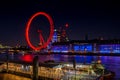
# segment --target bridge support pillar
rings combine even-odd
[[[38,56],[35,56],[33,60],[33,75],[32,80],[38,80],[38,70],[39,64],[38,59],[39,61]]]

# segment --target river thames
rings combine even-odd
[[[115,72],[116,76],[115,74],[115,80],[119,80],[120,78],[120,66],[119,68],[120,64],[120,57],[114,56],[90,56],[76,55],[64,55],[56,54],[52,54],[50,55],[38,55],[39,57],[39,62],[43,62],[49,60],[54,60],[55,62],[68,63],[73,63],[73,59],[74,60],[76,61],[76,65],[78,63],[86,64],[91,63],[99,59],[100,61],[101,59],[101,63],[105,66],[105,68],[114,72]],[[18,53],[20,54],[8,54],[8,60],[11,61],[16,61],[20,62],[21,61],[28,62],[32,62],[33,58],[35,55],[33,54],[23,54],[25,55]],[[6,61],[7,59],[7,53],[1,53],[0,55],[0,59],[1,63],[2,61]]]

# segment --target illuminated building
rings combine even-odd
[[[52,40],[52,43],[56,42],[60,42],[60,32],[56,29],[55,28]]]
[[[65,42],[69,41],[67,36],[66,31],[64,28],[61,32],[60,41],[61,42]]]
[[[53,43],[52,45],[51,52],[74,52],[83,53],[87,52],[88,54],[88,52],[95,53],[120,53],[120,42],[119,44],[120,40],[86,40],[88,41],[84,40],[79,40],[81,41],[75,41],[61,42]]]
[[[68,42],[69,41],[68,37],[66,33],[66,29],[67,29],[69,25],[67,24],[66,23],[63,27],[59,27],[59,29],[54,29],[54,33],[51,41],[47,47],[47,50],[51,50],[51,49],[55,51],[56,52],[68,52],[69,49],[66,45],[62,46],[56,46],[56,47],[51,45],[54,43],[61,42]]]
[[[62,28],[58,29],[59,30],[55,29],[54,31],[54,34],[52,39],[52,43],[57,42],[65,42],[69,41],[67,36],[66,31],[65,29],[60,29]]]
[[[61,45],[56,45],[52,46],[51,51],[54,52],[69,52],[70,48],[69,45],[65,44],[59,44]]]
[[[62,30],[61,27],[57,30],[56,28],[54,31],[54,32],[53,36],[52,41],[48,46],[48,47],[46,48],[51,49],[51,46],[53,51],[54,49],[54,52],[68,52],[69,49],[68,46],[64,45],[65,46],[61,45],[63,46],[58,45],[60,46],[54,46],[50,45],[53,43],[62,42],[68,42],[69,41],[67,35],[66,36],[66,32],[63,28]]]
[[[102,44],[100,46],[99,44],[99,49],[100,53],[120,53],[120,44],[104,44],[106,45]]]
[[[77,52],[92,52],[93,50],[92,46],[93,48],[92,44],[75,44],[73,48],[75,48],[73,50]]]
[[[69,40],[67,35],[66,30],[67,29],[69,25],[67,24],[63,25],[65,26],[59,27],[59,29],[54,29],[54,35],[53,33],[52,43],[57,42],[68,42]]]

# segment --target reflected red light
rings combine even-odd
[[[25,54],[27,55],[22,56],[22,60],[26,62],[32,62],[33,60],[33,56],[31,55]]]
[[[44,12],[38,12],[32,16],[28,21],[26,28],[25,34],[26,40],[28,44],[32,49],[37,50],[41,50],[42,48],[46,48],[47,46],[50,42],[52,38],[54,31],[54,26],[52,18],[46,13]],[[30,26],[32,22],[35,17],[39,16],[40,15],[45,16],[48,20],[50,24],[50,33],[48,38],[46,42],[41,46],[37,47],[32,44],[29,37],[29,32]]]

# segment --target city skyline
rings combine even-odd
[[[0,16],[0,33],[1,31],[0,38],[0,43],[4,44],[2,45],[7,45],[14,46],[18,44],[25,45],[27,44],[25,38],[25,28],[28,20],[31,16],[37,12],[42,11],[43,11],[49,14],[53,19],[55,27],[56,28],[58,29],[59,27],[63,26],[67,23],[69,24],[69,28],[67,30],[69,38],[73,40],[79,40],[84,39],[86,34],[88,34],[88,38],[91,39],[97,38],[101,36],[102,37],[106,39],[120,38],[120,33],[119,29],[120,23],[119,25],[120,19],[120,14],[119,16],[120,10],[119,12],[120,7],[118,2],[114,3],[111,1],[91,1],[87,0],[83,1],[73,1],[55,0],[49,1],[37,0],[35,1],[31,0],[27,1],[22,0],[18,1],[2,1],[0,4],[1,15]],[[45,30],[47,29],[43,29],[43,31]]]

